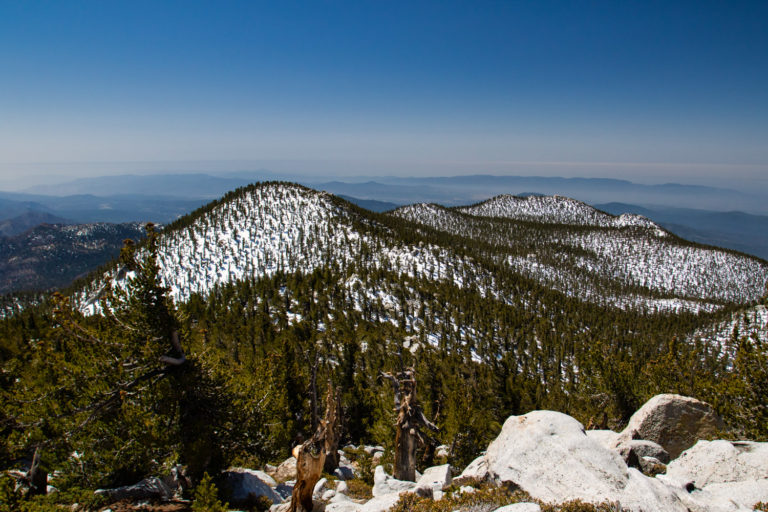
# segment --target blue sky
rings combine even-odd
[[[450,175],[472,173],[609,176],[645,181],[764,183],[768,172],[768,2],[647,1],[575,2],[410,2],[65,1],[0,1],[0,185],[20,184],[35,174],[75,175],[186,170],[264,168],[305,173]]]

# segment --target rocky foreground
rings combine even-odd
[[[375,466],[371,499],[356,498],[347,483],[362,470],[344,456],[335,474],[336,480],[320,479],[315,488],[315,509],[330,512],[383,512],[389,510],[407,493],[434,500],[448,499],[463,493],[474,493],[479,486],[495,486],[521,490],[531,497],[530,502],[495,508],[498,512],[531,511],[541,510],[541,504],[560,504],[579,500],[586,503],[611,505],[611,510],[703,512],[750,511],[762,502],[768,502],[768,443],[714,440],[724,425],[709,405],[694,399],[677,395],[658,395],[647,402],[631,419],[625,430],[619,433],[606,430],[587,430],[573,417],[553,411],[537,411],[507,418],[499,435],[488,447],[487,451],[457,475],[449,464],[427,468],[414,482],[399,481],[387,474],[382,465]],[[273,503],[271,511],[288,511],[295,470],[295,460],[290,458],[278,467],[269,467],[264,471],[236,468],[226,472],[224,482],[231,496],[231,506],[247,506],[264,497]],[[380,462],[383,448],[364,447],[374,464]]]

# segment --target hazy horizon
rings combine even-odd
[[[551,162],[512,162],[467,164],[463,163],[437,164],[420,162],[404,164],[380,163],[367,173],[356,171],[362,167],[359,162],[318,162],[268,161],[218,162],[205,161],[201,162],[88,162],[0,165],[0,191],[25,192],[38,186],[64,184],[83,179],[136,175],[134,176],[201,174],[225,177],[250,175],[259,180],[279,179],[300,180],[316,183],[328,181],[360,182],[386,178],[427,177],[447,177],[481,175],[556,178],[615,179],[643,185],[679,184],[704,186],[728,189],[753,194],[768,194],[768,173],[751,167],[744,170],[750,173],[735,181],[730,174],[730,166],[715,165],[697,166],[693,165],[598,162],[593,163]],[[700,173],[693,177],[674,171],[696,169]]]
[[[388,3],[148,2],[113,3],[86,0],[75,3],[4,2],[0,7],[0,188],[20,190],[36,183],[54,183],[80,177],[133,173],[268,171],[272,173],[315,176],[442,176],[480,174],[618,178],[640,183],[706,184],[763,193],[768,190],[768,31],[763,29],[768,9],[766,2],[593,2],[396,2]]]

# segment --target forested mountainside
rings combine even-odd
[[[500,196],[474,207],[447,209],[438,205],[420,204],[399,208],[393,214],[438,230],[493,245],[500,256],[499,260],[521,274],[536,280],[542,284],[583,300],[613,304],[623,308],[640,307],[663,310],[712,310],[726,302],[746,302],[757,299],[764,291],[766,263],[760,259],[729,251],[691,244],[671,235],[643,217],[627,215],[616,217],[600,212],[581,202],[555,196],[519,198]]]
[[[49,290],[66,286],[79,277],[84,277],[98,267],[118,255],[125,239],[139,239],[144,237],[143,226],[138,223],[114,224],[96,223],[75,225],[43,224],[18,235],[0,239],[0,293]]]
[[[421,204],[388,214],[374,214],[330,195],[290,184],[266,183],[239,189],[154,234],[135,253],[128,247],[114,268],[78,290],[0,321],[1,388],[0,463],[6,467],[42,446],[52,467],[61,471],[62,485],[90,488],[129,483],[180,462],[198,476],[229,465],[275,461],[311,432],[319,395],[328,382],[342,390],[343,442],[369,442],[391,447],[394,440],[393,390],[379,373],[414,367],[424,413],[438,426],[437,441],[451,447],[451,462],[462,467],[484,449],[508,416],[540,408],[566,412],[586,424],[619,428],[646,399],[660,392],[676,392],[709,401],[725,418],[732,436],[767,437],[765,344],[754,321],[721,341],[718,334],[748,307],[758,312],[768,274],[767,263],[740,254],[689,244],[650,225],[571,225],[477,215]],[[531,255],[585,286],[560,289],[514,263]],[[579,267],[573,261],[600,261],[604,245],[623,257],[627,271],[619,272],[614,263]],[[647,271],[663,277],[643,284],[631,280]],[[568,240],[597,239],[589,249]],[[675,280],[680,272],[694,287]],[[105,287],[104,275],[118,277]]]
[[[615,216],[600,211],[580,201],[557,195],[549,196],[531,195],[524,197],[519,197],[511,195],[500,195],[475,205],[457,208],[460,211],[474,216],[499,217],[551,224],[560,224],[599,227],[622,227],[633,226],[651,229],[659,236],[665,236],[664,232],[650,220],[640,215],[626,214]]]
[[[205,210],[169,226],[162,238],[159,256],[164,279],[176,300],[184,300],[193,293],[206,294],[213,286],[245,278],[299,270],[308,271],[331,263],[343,268],[355,262],[431,280],[452,280],[460,286],[473,286],[506,302],[512,298],[498,295],[499,280],[510,274],[527,277],[579,299],[622,307],[652,310],[712,311],[730,303],[746,303],[760,298],[768,281],[768,264],[758,258],[683,242],[640,216],[612,217],[577,201],[556,197],[512,198],[505,196],[463,210],[495,215],[487,218],[431,205],[417,205],[401,208],[388,215],[376,215],[328,194],[293,185],[271,183],[235,193]]]

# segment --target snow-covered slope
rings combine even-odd
[[[730,345],[734,349],[736,344],[730,342],[744,336],[755,337],[764,344],[768,344],[768,308],[763,305],[757,305],[750,308],[733,313],[729,319],[715,324],[707,328],[700,329],[695,332],[693,338],[697,337],[719,347],[724,348]]]
[[[616,226],[544,224],[473,215],[435,205],[411,205],[382,217],[363,211],[329,194],[290,184],[269,183],[254,185],[233,193],[161,232],[159,259],[163,279],[176,301],[185,301],[192,293],[208,294],[215,286],[238,280],[273,275],[277,272],[309,271],[328,266],[352,276],[362,267],[390,272],[409,278],[446,281],[461,288],[470,286],[481,294],[509,304],[519,299],[520,288],[515,284],[521,275],[582,300],[629,309],[711,311],[728,302],[747,302],[759,297],[768,279],[768,266],[763,261],[731,253],[688,245],[671,236],[657,236],[656,229],[634,224],[632,229]],[[350,279],[347,287],[378,287]],[[365,293],[374,301],[380,296],[381,286]],[[511,271],[499,276],[499,264]],[[424,230],[425,224],[437,231]]]
[[[373,268],[396,268],[403,274],[436,280],[450,279],[461,286],[472,264],[454,256],[446,249],[427,244],[407,245],[397,242],[389,230],[360,214],[329,194],[287,184],[267,184],[254,187],[220,204],[185,227],[168,231],[161,236],[159,260],[164,280],[171,289],[174,300],[184,300],[194,293],[206,294],[216,285],[250,277],[270,276],[279,271],[292,272],[297,271],[310,272],[316,268],[331,264],[343,269],[354,263],[365,263]]]
[[[420,204],[403,207],[392,213],[398,217],[426,225],[434,229],[508,248],[502,259],[509,267],[522,274],[571,295],[598,302],[604,301],[622,307],[644,306],[648,308],[680,310],[715,309],[713,304],[694,306],[695,301],[744,303],[759,299],[768,281],[768,264],[762,260],[729,251],[709,248],[687,243],[666,234],[645,218],[639,217],[628,220],[603,214],[582,203],[565,198],[551,197],[518,198],[511,196],[500,196],[483,204],[470,208],[447,209],[437,205]],[[529,223],[536,218],[550,221],[533,227]],[[536,205],[542,205],[542,211],[536,211]],[[509,221],[510,217],[526,223]]]
[[[477,216],[500,217],[518,220],[555,224],[603,227],[639,227],[653,230],[657,236],[666,236],[666,232],[657,225],[645,217],[631,214],[623,214],[617,217],[598,210],[582,202],[562,196],[537,196],[521,197],[510,195],[500,195],[478,204],[459,208],[461,212]]]

